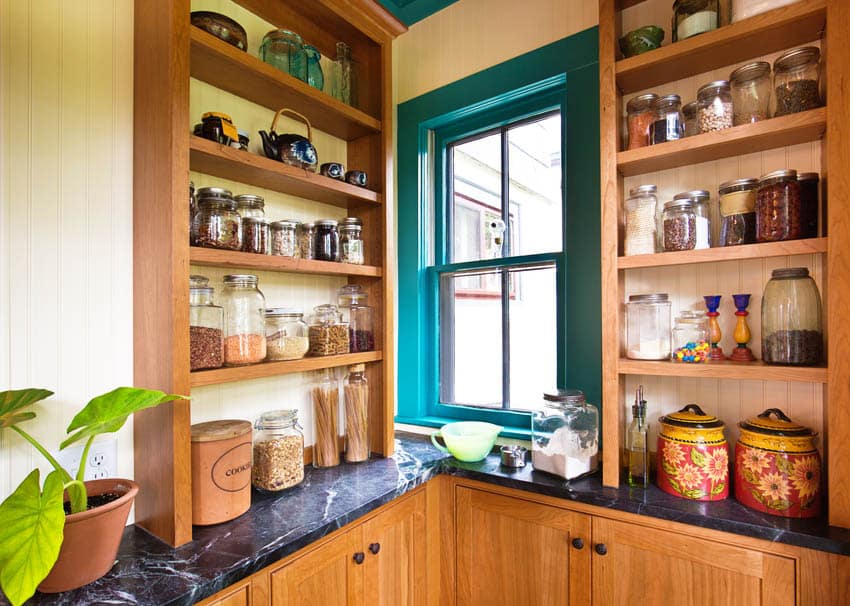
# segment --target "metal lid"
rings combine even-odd
[[[301,316],[303,316],[302,310],[298,308],[281,307],[279,308],[269,308],[265,309],[265,315],[268,317]]]
[[[194,274],[189,276],[189,282],[190,288],[197,287],[203,287],[208,286],[209,282],[209,278],[202,275]]]
[[[313,222],[303,222],[299,224],[299,226],[302,230],[311,230],[315,228],[315,223]]]
[[[213,198],[224,198],[232,200],[233,196],[231,191],[227,189],[218,187],[203,187],[196,190],[196,196],[199,200],[206,197]]]
[[[782,170],[773,171],[764,175],[759,178],[759,182],[760,184],[776,179],[797,179],[797,174],[796,170],[790,169],[784,169]]]
[[[655,103],[658,99],[658,95],[654,93],[648,93],[634,97],[627,102],[626,108],[628,112],[643,108],[648,107]]]
[[[728,80],[718,80],[706,84],[700,87],[697,92],[697,96],[700,97],[704,92],[708,92],[715,89],[722,90],[729,90],[730,85]]]
[[[362,226],[362,219],[355,217],[346,217],[339,221],[339,226]]]
[[[729,80],[734,83],[747,82],[761,77],[770,73],[771,67],[769,63],[765,61],[755,61],[757,62],[752,62],[735,69],[730,75]]]
[[[788,278],[804,278],[809,276],[809,270],[803,267],[794,268],[774,269],[770,278],[777,278],[781,279]]]
[[[779,57],[774,62],[774,71],[787,71],[809,63],[817,62],[820,57],[820,50],[816,47],[810,46],[791,49]]]
[[[754,178],[742,178],[720,183],[719,190],[720,194],[728,193],[731,191],[742,189],[752,189],[758,186],[758,179]]]
[[[254,224],[267,225],[271,223],[271,219],[264,217],[242,217],[241,220],[242,225],[254,223]]]
[[[302,37],[298,34],[289,30],[283,29],[274,29],[276,30],[271,30],[265,34],[263,40],[267,40],[294,39],[298,41],[298,43],[303,45],[303,41]]]
[[[258,281],[258,277],[256,275],[244,274],[230,274],[224,276],[223,281],[226,284],[244,283],[248,283],[256,285]]]
[[[580,390],[570,389],[557,389],[555,393],[544,393],[543,398],[545,401],[560,404],[584,405],[586,401],[584,392]]]
[[[815,172],[806,172],[802,173],[798,172],[797,177],[798,181],[806,181],[810,180],[819,181],[819,174]]]
[[[664,211],[675,209],[683,209],[694,208],[695,205],[693,200],[689,198],[685,198],[681,199],[675,199],[664,203],[663,210]]]
[[[670,301],[667,293],[655,293],[653,294],[647,294],[629,295],[629,303],[666,303]]]
[[[657,102],[657,107],[666,107],[672,105],[677,105],[681,103],[681,97],[676,94],[671,94],[660,97]]]
[[[629,196],[631,197],[641,195],[655,194],[657,191],[657,185],[648,184],[646,185],[641,185],[633,188],[629,190]]]
[[[298,226],[298,222],[296,220],[288,219],[284,219],[270,223],[272,228],[278,228],[289,227],[294,229]]]
[[[234,197],[235,202],[236,201],[239,208],[264,208],[264,198],[258,195],[250,194],[241,194]]]
[[[676,412],[665,415],[659,418],[660,423],[673,426],[700,429],[705,429],[723,427],[724,423],[716,417],[705,413],[697,404],[689,404]]]
[[[692,190],[690,191],[684,192],[674,195],[673,200],[691,200],[697,202],[699,202],[710,199],[710,195],[709,191],[705,190]]]
[[[336,220],[326,219],[322,219],[315,221],[315,226],[331,227],[335,227],[339,224]]]
[[[195,443],[200,442],[207,442],[231,439],[251,432],[252,427],[250,422],[245,420],[215,420],[191,425],[191,442]]]
[[[738,426],[743,429],[762,434],[780,436],[816,436],[817,432],[793,421],[788,417],[778,408],[771,408],[764,411],[755,417],[740,422]]]
[[[254,428],[258,430],[284,428],[297,424],[298,418],[298,409],[282,409],[264,412],[258,417],[254,424]]]

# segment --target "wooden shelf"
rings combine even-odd
[[[803,367],[767,365],[760,361],[748,363],[730,362],[731,361],[694,364],[668,362],[670,361],[648,361],[620,358],[618,368],[619,375],[675,376],[680,377],[729,379],[768,381],[783,381],[821,383],[827,383],[828,370],[826,367]]]
[[[257,58],[226,43],[193,25],[190,29],[190,76],[275,111],[284,107],[296,110],[309,118],[313,127],[348,141],[367,135],[381,132],[382,126],[381,121],[322,92],[304,82],[265,63]]]
[[[270,362],[238,367],[229,367],[212,370],[190,372],[191,386],[196,387],[262,378],[287,374],[304,372],[362,363],[374,362],[382,360],[382,351],[377,351],[359,353],[318,357],[310,357],[292,361]]]
[[[196,136],[190,136],[190,169],[195,171],[268,189],[344,208],[365,203],[378,204],[382,203],[382,196],[373,190],[356,186],[255,154],[239,150]]]
[[[822,139],[826,129],[826,107],[779,117],[673,141],[617,153],[617,167],[622,176],[631,176],[747,154]]]
[[[295,259],[271,255],[263,255],[245,252],[222,250],[192,246],[190,250],[190,264],[206,266],[223,267],[292,273],[300,273],[325,275],[381,277],[383,272],[380,267],[374,266],[313,260]]]
[[[726,261],[781,256],[809,254],[822,254],[827,252],[827,237],[768,243],[763,243],[705,249],[630,256],[618,258],[618,269],[628,269]]]
[[[819,39],[825,29],[827,0],[804,0],[785,7],[778,8],[694,37],[633,57],[616,62],[616,80],[620,93],[624,95],[726,66],[776,51],[801,45]]]

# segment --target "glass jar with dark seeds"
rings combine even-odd
[[[820,79],[820,50],[813,46],[791,49],[776,59],[773,66],[774,74],[774,92],[776,107],[774,116],[780,116],[814,109],[822,106],[819,83]]]
[[[681,99],[678,95],[672,94],[659,98],[655,105],[656,111],[655,119],[651,125],[649,139],[651,145],[684,138],[684,119],[681,108]]]
[[[814,238],[818,236],[819,198],[819,173],[809,172],[807,173],[798,173],[797,178],[800,185],[801,204],[801,208],[803,231],[802,238]]]
[[[663,234],[663,246],[665,252],[691,250],[695,248],[697,243],[697,219],[695,207],[692,201],[686,199],[669,201],[665,204],[662,216]]]
[[[719,201],[721,222],[719,246],[729,246],[756,243],[756,226],[755,203],[758,180],[754,178],[744,178],[722,183],[719,187],[720,200]]]
[[[803,237],[803,230],[800,187],[795,170],[788,169],[770,172],[760,178],[756,199],[756,242],[770,242],[797,239]]]
[[[192,237],[192,243],[196,246],[233,250],[240,250],[242,245],[241,228],[241,219],[238,213],[230,191],[222,188],[211,187],[197,189],[196,195],[198,209],[193,220]]]
[[[336,220],[324,219],[315,222],[314,253],[314,259],[326,261],[339,261],[339,240],[338,223]]]
[[[270,254],[271,250],[270,231],[270,220],[264,217],[246,217],[242,219],[242,227],[243,251],[258,254]]]
[[[806,267],[773,270],[771,278],[765,286],[761,310],[762,356],[764,363],[812,366],[820,363],[823,358],[822,311],[820,294]]]

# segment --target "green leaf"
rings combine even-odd
[[[148,408],[153,407],[165,402],[180,399],[188,399],[183,396],[166,394],[160,391],[128,387],[121,387],[93,399],[73,418],[67,429],[68,434],[77,429],[80,430],[62,442],[59,449],[63,449],[79,440],[105,433],[116,432],[123,426],[130,414]]]
[[[45,399],[53,395],[52,391],[40,389],[24,389],[20,390],[12,390],[0,392],[0,429],[13,426],[21,422],[32,419],[36,416],[34,412],[16,412],[21,409],[32,404]]]
[[[721,482],[712,487],[711,494],[713,496],[719,494],[724,490],[725,486],[725,482]]]
[[[777,470],[786,475],[792,475],[792,466],[786,455],[780,455],[782,454],[776,456],[774,460]]]
[[[697,448],[692,448],[690,452],[690,457],[692,461],[697,467],[701,468],[705,467],[706,461],[704,454],[696,449]]]
[[[42,494],[39,484],[39,469],[32,471],[18,487],[0,506],[0,586],[13,606],[20,606],[33,595],[38,585],[48,574],[57,560],[64,535],[63,485],[61,473],[54,471],[47,476]]]
[[[683,491],[682,494],[689,498],[693,499],[697,499],[701,498],[706,495],[702,490],[698,489],[688,489],[690,490]]]
[[[662,466],[665,472],[671,477],[675,475],[676,473],[676,468],[665,460],[662,461]]]

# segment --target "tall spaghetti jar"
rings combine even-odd
[[[357,364],[349,367],[349,372],[344,385],[345,437],[345,461],[350,463],[366,461],[370,455],[369,408],[370,398],[368,382],[365,376],[365,364]]]
[[[339,438],[339,421],[338,382],[333,373],[333,369],[322,369],[319,373],[315,384],[312,389],[312,395],[314,427],[313,466],[317,468],[332,467],[338,465],[340,461]]]

